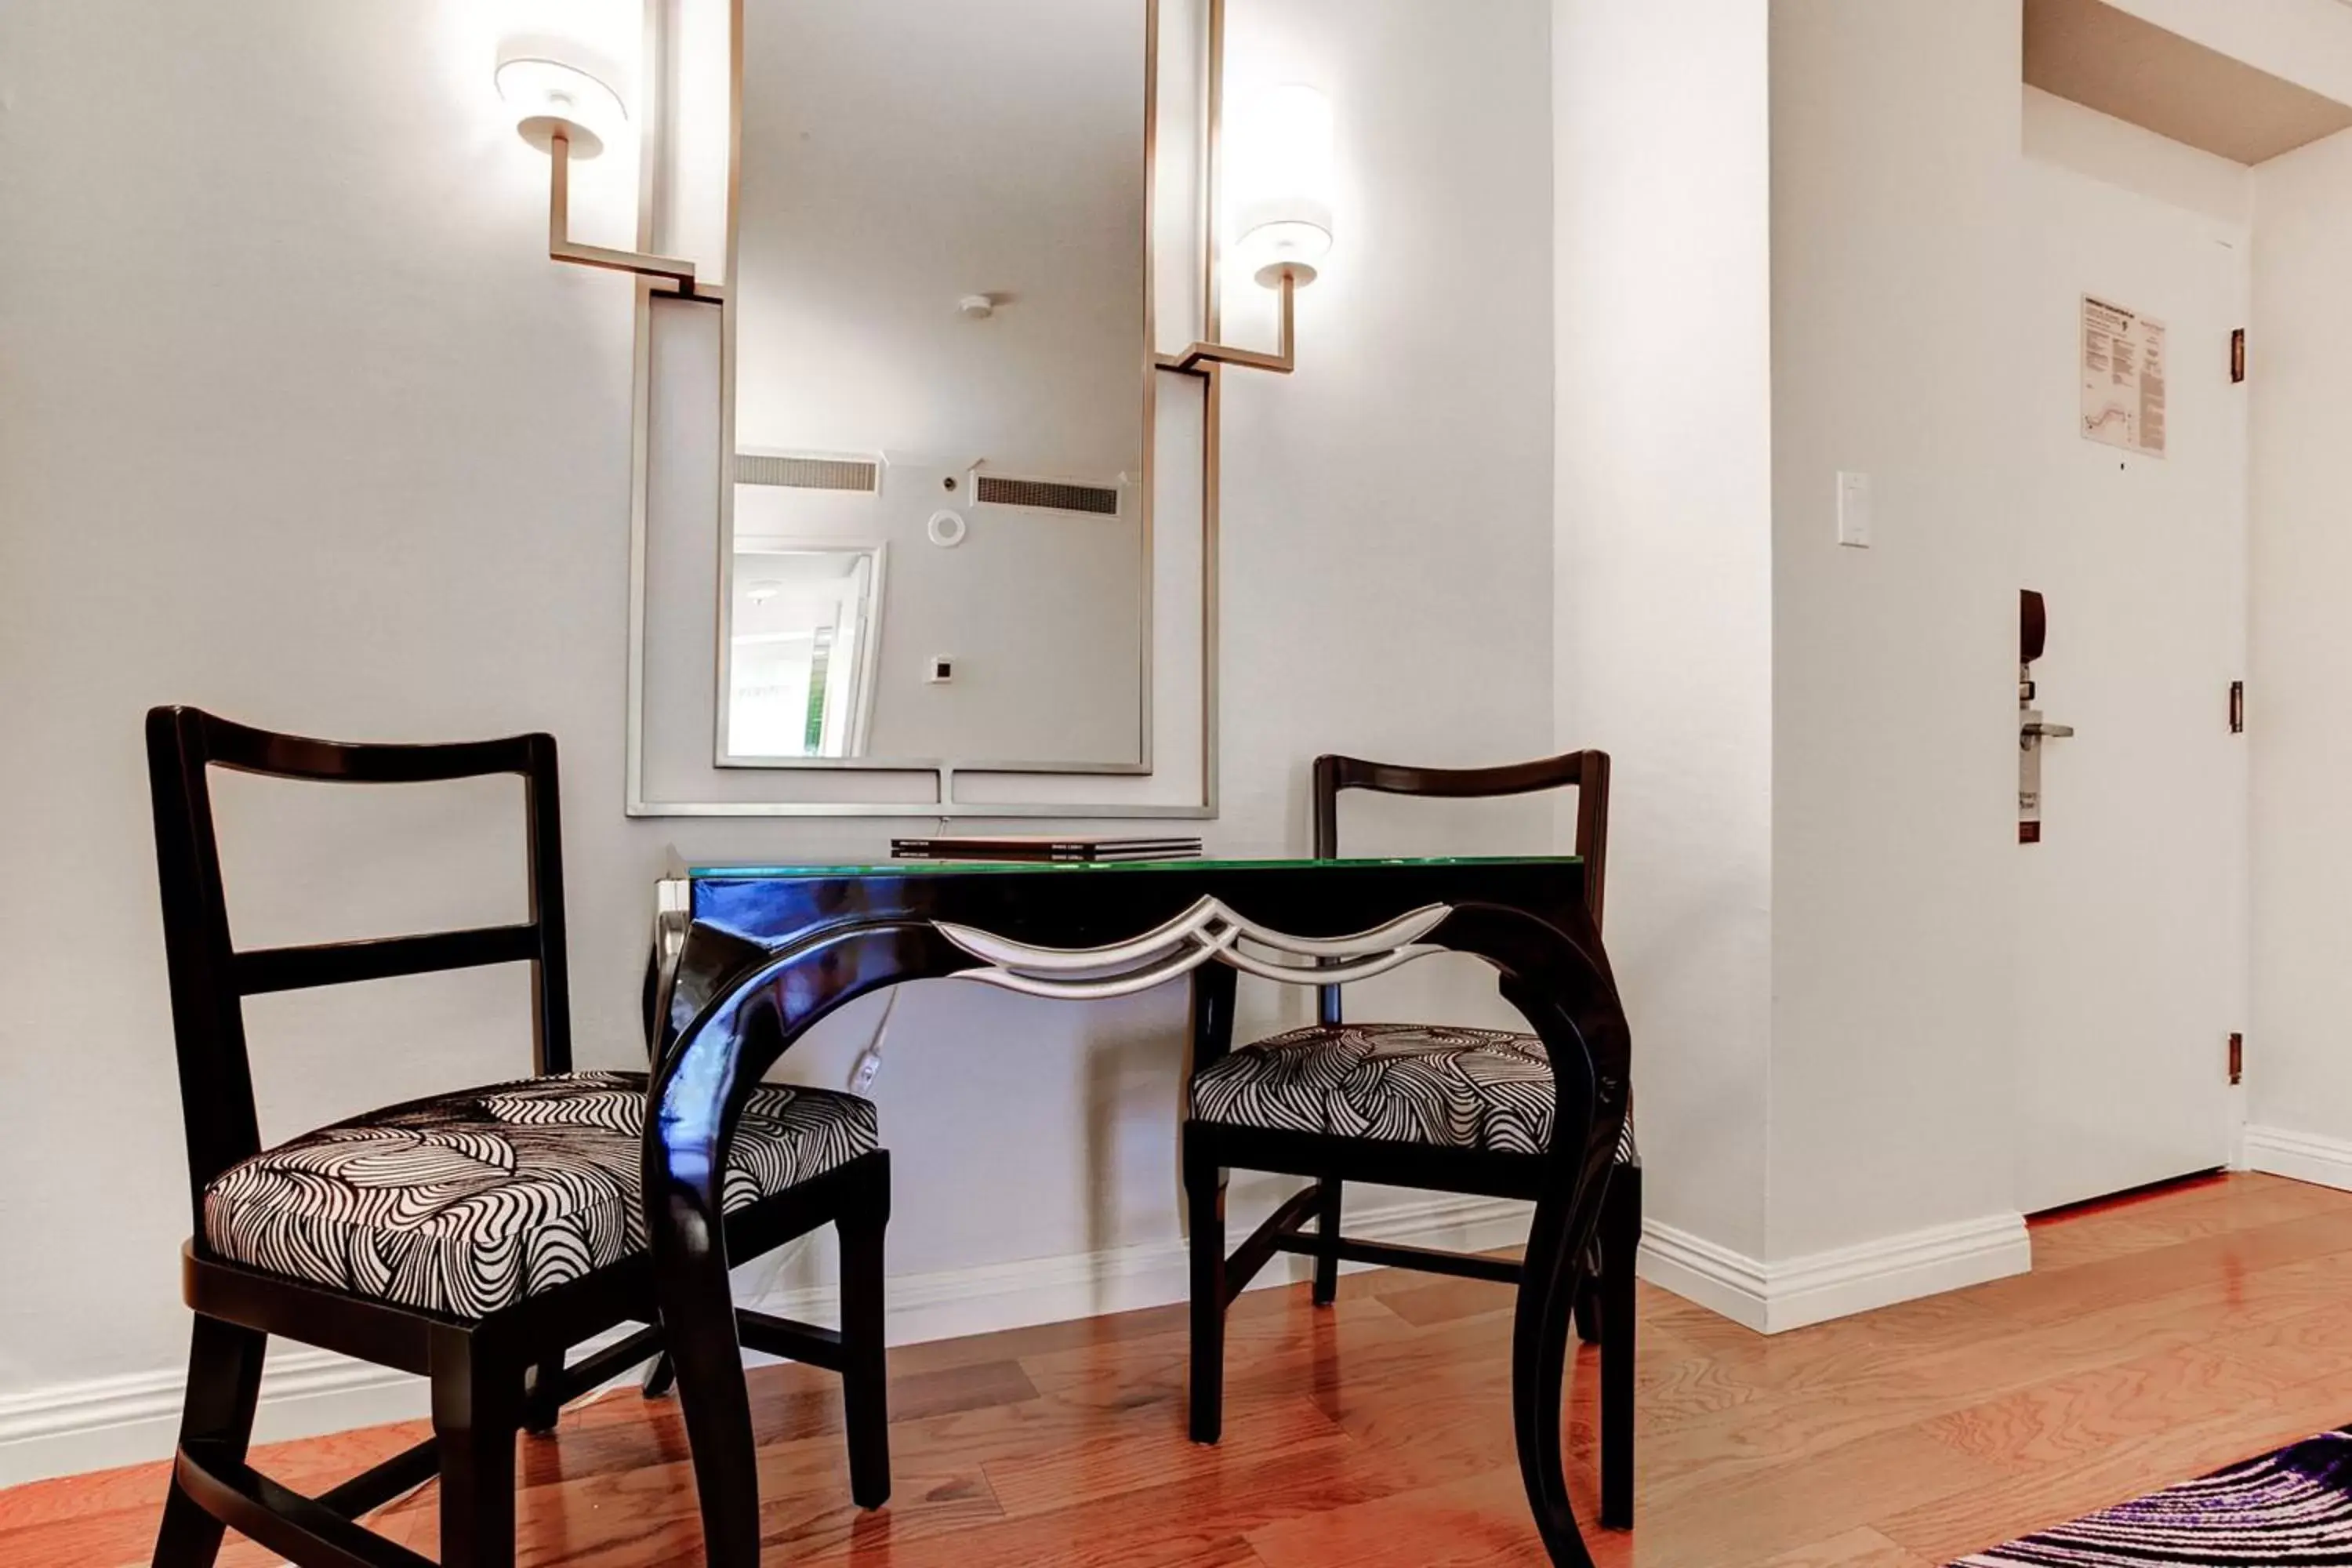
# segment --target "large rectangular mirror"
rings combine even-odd
[[[1153,7],[1139,0],[740,0],[740,114],[729,294],[733,464],[722,568],[716,760],[722,767],[951,767],[1073,772],[1148,772],[1153,561],[1147,456],[1154,423],[1150,247]]]

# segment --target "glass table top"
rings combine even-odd
[[[1580,857],[1538,855],[1404,858],[1195,858],[1160,860],[1047,861],[978,860],[899,860],[865,864],[763,864],[689,866],[685,874],[692,879],[807,879],[905,877],[940,874],[1000,874],[1212,871],[1225,872],[1311,868],[1575,865]]]

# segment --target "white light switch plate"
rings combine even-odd
[[[1837,542],[1840,545],[1855,548],[1869,548],[1873,542],[1872,480],[1867,473],[1842,471],[1837,474]]]

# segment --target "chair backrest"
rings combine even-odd
[[[1480,768],[1423,768],[1331,754],[1318,756],[1313,769],[1315,858],[1338,858],[1338,796],[1348,789],[1425,797],[1454,798],[1503,797],[1571,786],[1578,791],[1576,852],[1583,861],[1586,902],[1596,930],[1601,921],[1606,867],[1610,758],[1604,752],[1583,751],[1518,763]],[[1326,1026],[1340,1022],[1339,986],[1324,986],[1318,990],[1318,1016]]]
[[[449,745],[341,743],[257,731],[186,706],[152,709],[146,730],[167,962],[196,1227],[201,1234],[203,1190],[222,1172],[262,1149],[241,1005],[247,995],[514,962],[533,964],[534,1073],[567,1072],[571,1064],[556,744],[546,733]],[[520,924],[304,946],[236,950],[231,941],[207,771],[212,765],[280,779],[356,784],[428,783],[513,773],[527,781],[529,919]]]

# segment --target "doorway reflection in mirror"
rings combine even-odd
[[[860,755],[871,719],[874,656],[883,585],[884,546],[764,544],[734,552],[727,752],[732,761],[838,757]]]

